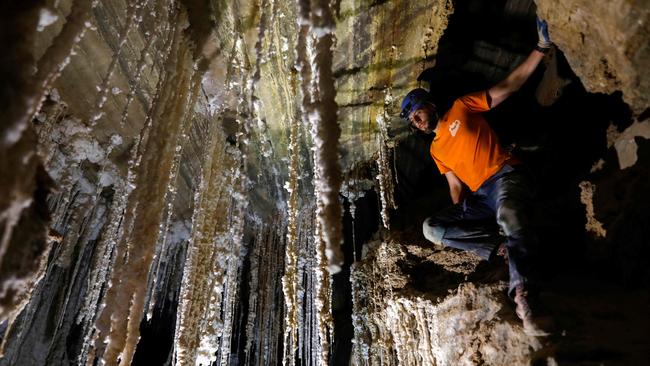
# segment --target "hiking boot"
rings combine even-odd
[[[536,301],[532,300],[527,291],[522,284],[515,287],[515,292],[514,301],[516,305],[515,311],[518,317],[522,320],[524,331],[527,335],[541,337],[548,336],[552,327],[552,318],[548,315],[542,315],[539,309],[539,306]]]

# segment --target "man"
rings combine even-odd
[[[409,92],[402,102],[402,117],[409,120],[413,128],[427,134],[436,133],[429,151],[441,173],[445,175],[454,205],[426,219],[423,224],[423,234],[432,243],[474,252],[485,260],[498,253],[507,258],[509,263],[509,294],[516,304],[516,313],[522,319],[525,331],[530,334],[545,335],[531,307],[533,285],[531,277],[530,252],[534,246],[535,237],[529,221],[530,189],[528,178],[522,171],[520,163],[501,147],[497,137],[481,113],[494,108],[519,89],[534,71],[551,45],[545,22],[537,19],[539,39],[538,45],[524,61],[508,75],[506,79],[487,90],[469,94],[457,99],[446,113],[440,118],[429,93],[423,89],[415,89]],[[505,236],[500,236],[495,220]]]

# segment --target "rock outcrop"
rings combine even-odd
[[[540,351],[545,341],[525,334],[506,297],[507,283],[503,281],[503,271],[495,270],[480,280],[471,274],[477,271],[478,258],[470,254],[435,249],[431,246],[404,243],[400,240],[390,239],[372,244],[364,259],[353,266],[351,280],[353,285],[355,337],[352,357],[355,365],[527,365],[542,357]],[[474,277],[474,281],[464,282],[469,277]]]
[[[539,15],[548,22],[550,34],[554,43],[564,52],[571,66],[589,92],[610,94],[618,90],[623,91],[623,98],[638,115],[650,107],[650,76],[647,71],[650,59],[650,4],[643,1],[632,1],[621,0],[602,2],[596,2],[585,0],[557,1],[536,0]]]

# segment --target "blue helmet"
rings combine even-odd
[[[401,110],[400,117],[407,119],[412,112],[422,107],[426,103],[430,105],[435,107],[431,97],[430,93],[421,88],[417,88],[410,91],[404,98],[401,105]]]

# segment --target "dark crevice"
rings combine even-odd
[[[332,307],[332,313],[334,321],[334,337],[330,365],[349,365],[352,348],[352,340],[354,336],[354,329],[352,325],[352,292],[350,280],[350,270],[352,263],[361,259],[361,253],[363,249],[363,244],[369,241],[380,225],[379,208],[377,204],[378,198],[374,190],[364,192],[364,196],[355,200],[355,220],[351,216],[349,200],[344,200],[344,214],[343,221],[344,239],[343,248],[345,259],[341,272],[333,276]],[[353,258],[356,251],[357,259]]]

